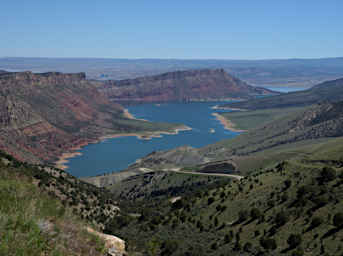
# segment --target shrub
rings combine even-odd
[[[255,208],[251,209],[250,213],[250,217],[253,219],[258,219],[260,218],[262,214],[259,209]]]
[[[334,226],[337,226],[335,227],[339,228],[343,226],[343,213],[336,213],[333,218],[333,222]]]
[[[289,198],[287,193],[283,193],[281,197],[282,202],[286,202],[288,199]]]
[[[226,243],[230,243],[231,242],[233,238],[231,234],[226,234],[224,237],[224,242]]]
[[[215,241],[213,244],[212,242],[211,249],[213,250],[217,250],[218,246],[218,245]]]
[[[288,179],[284,181],[285,189],[287,189],[291,187],[292,181]]]
[[[215,200],[213,197],[209,197],[211,198],[208,198],[208,205],[212,204]]]
[[[164,242],[161,247],[162,250],[161,255],[171,255],[177,250],[178,246],[178,245],[177,241],[172,240],[168,240]]]
[[[267,205],[271,208],[275,206],[275,203],[273,199],[269,199],[271,200],[268,200]]]
[[[318,217],[316,217],[312,219],[311,223],[310,227],[311,225],[311,228],[315,228],[321,225],[323,222],[322,218]]]
[[[178,200],[172,204],[172,209],[176,210],[179,209],[183,208],[184,207],[184,203],[182,199]]]
[[[299,247],[299,248],[296,249],[292,254],[292,256],[303,256],[304,254],[304,250],[303,249]]]
[[[274,250],[278,247],[277,246],[275,239],[271,238],[266,238],[264,237],[260,239],[260,243],[263,248],[267,250]]]
[[[214,220],[214,225],[217,227],[219,223],[218,218],[216,216]]]
[[[275,222],[278,227],[282,226],[288,222],[288,217],[286,213],[284,212],[279,212],[276,216],[274,222],[275,220]]]
[[[243,248],[244,251],[246,252],[250,252],[252,249],[252,244],[249,242],[245,243],[245,244]]]
[[[242,210],[240,211],[239,211],[238,215],[239,219],[238,220],[239,222],[243,222],[243,221],[247,220],[247,219],[249,215],[249,214],[246,210]]]
[[[302,238],[300,234],[292,234],[288,237],[287,242],[290,247],[291,248],[295,248],[301,244],[302,240]]]
[[[333,180],[336,178],[336,171],[332,168],[328,167],[324,167],[321,172],[320,174],[319,181],[319,182],[323,184],[323,183],[332,181]]]

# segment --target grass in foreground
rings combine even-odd
[[[10,166],[7,159],[0,158],[0,255],[13,256],[25,255],[26,256],[49,255],[53,256],[72,255],[104,255],[105,251],[104,242],[96,236],[85,231],[87,224],[76,217],[57,199],[49,195],[44,191],[35,185],[35,179],[24,174],[27,167],[21,166]]]

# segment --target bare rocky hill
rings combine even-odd
[[[143,102],[183,101],[181,102],[194,101],[219,100],[228,99],[247,99],[252,98],[257,95],[269,95],[274,93],[268,89],[251,86],[237,78],[230,75],[222,69],[204,69],[198,70],[179,71],[166,73],[160,75],[143,77],[132,79],[114,81],[107,81],[104,86],[99,86],[99,91],[103,93],[114,101]]]

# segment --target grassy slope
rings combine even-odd
[[[47,192],[36,186],[37,180],[26,174],[31,172],[30,168],[23,166],[12,165],[6,158],[0,158],[0,255],[25,255],[29,256],[44,255],[103,255],[105,251],[104,242],[96,236],[85,231],[85,228],[88,224],[77,217],[57,199],[47,194]]]
[[[270,109],[251,111],[239,111],[235,112],[219,113],[231,122],[232,122],[235,128],[239,130],[250,130],[259,126],[265,123],[273,121],[288,115],[294,111],[298,111],[298,108],[292,108],[282,109],[279,108],[275,109]]]
[[[122,181],[107,187],[114,195],[122,200],[140,201],[149,198],[149,200],[167,200],[173,197],[183,196],[189,193],[193,193],[201,190],[205,190],[212,186],[217,185],[224,180],[227,180],[220,177],[200,176],[195,175],[162,171],[156,171],[130,177]]]
[[[234,139],[222,141],[205,147],[199,150],[207,157],[218,159],[224,159],[230,157],[238,166],[238,170],[244,173],[253,169],[262,168],[281,160],[300,155],[312,154],[312,148],[318,146],[327,141],[331,141],[339,147],[340,139],[335,142],[334,136],[342,136],[340,127],[342,122],[341,111],[342,103],[316,105],[303,108],[286,108],[284,112],[280,109],[274,109],[251,111],[228,114],[234,116],[240,125],[250,124],[254,127],[248,132],[242,134]],[[256,116],[263,116],[260,123],[257,122]],[[246,118],[242,122],[241,118]]]

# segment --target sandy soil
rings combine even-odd
[[[233,123],[232,122],[221,115],[217,113],[212,113],[212,115],[216,117],[217,121],[218,119],[224,127],[225,129],[235,132],[244,132],[247,130],[240,130],[235,128],[235,124]]]
[[[216,106],[211,107],[211,109],[218,110],[224,110],[239,111],[247,111],[244,109],[236,108],[226,107],[222,107],[218,105],[214,105]]]

